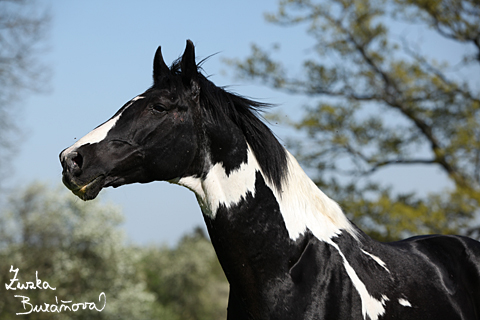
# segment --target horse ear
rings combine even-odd
[[[183,76],[187,79],[192,80],[198,72],[197,70],[197,66],[195,60],[195,50],[193,42],[191,40],[187,40],[186,47],[185,51],[182,57],[181,63],[181,67]]]
[[[164,76],[170,72],[170,70],[164,61],[161,51],[161,47],[159,46],[156,51],[154,59],[153,68],[153,80],[156,81],[163,76]]]

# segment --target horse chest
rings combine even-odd
[[[309,230],[294,241],[290,238],[276,199],[270,189],[259,178],[255,187],[255,196],[250,192],[233,207],[220,206],[214,218],[205,214],[205,220],[216,252],[233,290],[236,290],[243,304],[253,314],[252,319],[308,319],[308,314],[318,316],[323,314],[322,318],[351,318],[356,312],[361,319],[361,302],[351,280],[345,270],[341,257],[336,248],[315,238]]]
[[[267,250],[262,245],[262,240],[243,241],[231,231],[232,239],[212,235],[212,240],[218,255],[231,286],[231,290],[236,292],[243,307],[247,310],[251,319],[362,319],[362,303],[353,283],[344,268],[341,257],[335,248],[313,237],[310,232],[297,241],[271,247]],[[207,225],[210,231],[219,225],[219,221],[209,221]]]

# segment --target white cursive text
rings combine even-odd
[[[70,311],[77,312],[80,308],[84,310],[88,309],[91,310],[95,310],[101,312],[105,308],[106,304],[106,296],[103,291],[99,296],[99,303],[102,303],[102,297],[103,295],[103,305],[100,310],[94,302],[87,302],[70,304],[73,302],[60,300],[60,304],[58,303],[58,299],[59,298],[55,297],[56,303],[52,304],[44,303],[44,305],[33,305],[29,302],[30,298],[25,296],[19,295],[15,295],[15,297],[23,298],[21,302],[23,307],[26,312],[20,313],[16,313],[16,315],[22,315],[29,314],[33,312],[55,312],[59,313],[65,311]]]
[[[41,289],[45,289],[56,290],[56,287],[52,288],[49,284],[49,283],[38,278],[38,271],[36,271],[35,276],[36,276],[35,280],[37,281],[33,282],[28,282],[28,281],[24,284],[20,283],[17,278],[17,273],[18,275],[19,268],[13,269],[13,265],[12,264],[9,272],[13,272],[15,273],[13,279],[10,279],[10,283],[8,284],[4,283],[7,290],[17,290],[17,288],[21,290]],[[15,281],[16,283],[17,281],[16,286],[15,285]]]

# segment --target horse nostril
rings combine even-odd
[[[77,152],[72,152],[65,156],[64,161],[64,169],[68,171],[72,174],[76,176],[80,174],[82,170],[81,169],[83,165],[83,157]]]
[[[83,165],[83,157],[79,154],[76,155],[76,156],[71,159],[74,164],[75,164],[81,169]]]

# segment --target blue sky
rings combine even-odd
[[[217,85],[233,85],[233,89],[244,95],[258,97],[270,102],[285,103],[280,94],[255,86],[242,84],[236,80],[222,58],[247,56],[251,42],[268,43],[281,40],[288,31],[269,26],[263,19],[263,12],[275,9],[275,1],[240,1],[236,2],[218,1],[65,1],[41,0],[40,4],[50,7],[53,19],[48,44],[50,49],[43,58],[52,69],[51,90],[47,94],[31,95],[22,107],[23,119],[21,125],[25,139],[15,159],[15,171],[9,181],[16,186],[23,186],[34,180],[48,182],[53,188],[61,183],[61,169],[58,159],[59,152],[72,144],[92,129],[112,116],[124,103],[151,86],[152,61],[156,48],[161,45],[165,60],[168,64],[184,52],[186,39],[192,39],[196,46],[197,57],[201,59],[217,52],[203,67]],[[126,218],[125,227],[128,237],[139,243],[157,242],[175,243],[181,235],[204,223],[193,193],[181,187],[163,182],[156,182],[145,185],[138,184],[103,190],[96,201],[112,202],[122,207]],[[35,166],[30,165],[32,153],[36,159]]]
[[[296,67],[312,43],[301,27],[283,28],[266,23],[262,14],[276,10],[277,0],[209,1],[126,1],[101,0],[65,1],[41,0],[40,4],[50,6],[53,20],[48,42],[50,49],[43,58],[53,70],[49,93],[40,95],[35,94],[26,99],[22,109],[22,126],[25,139],[14,161],[15,171],[9,180],[10,185],[21,186],[35,180],[47,182],[53,187],[61,183],[61,169],[58,159],[59,152],[112,116],[118,108],[151,85],[152,61],[156,47],[160,44],[167,64],[183,53],[186,39],[192,39],[196,46],[197,57],[201,59],[218,52],[203,67],[217,85],[231,85],[231,90],[267,102],[279,104],[281,109],[288,114],[298,114],[299,107],[309,102],[305,97],[288,96],[253,83],[248,84],[235,78],[233,70],[223,62],[223,58],[242,58],[248,55],[251,43],[268,46],[276,42],[282,43],[281,57],[287,58],[287,67]],[[128,237],[138,243],[161,242],[175,243],[181,235],[204,223],[193,193],[181,187],[162,182],[156,182],[145,185],[136,184],[102,191],[97,201],[108,201],[122,206],[126,218],[125,227]],[[407,175],[392,172],[379,174],[380,179],[394,179],[399,186],[421,185],[423,189],[433,190],[446,184],[438,170],[426,171],[420,168]],[[288,130],[274,126],[273,130],[282,138],[289,134]],[[35,166],[31,164],[31,154],[35,154]],[[428,179],[434,183],[425,184]]]

